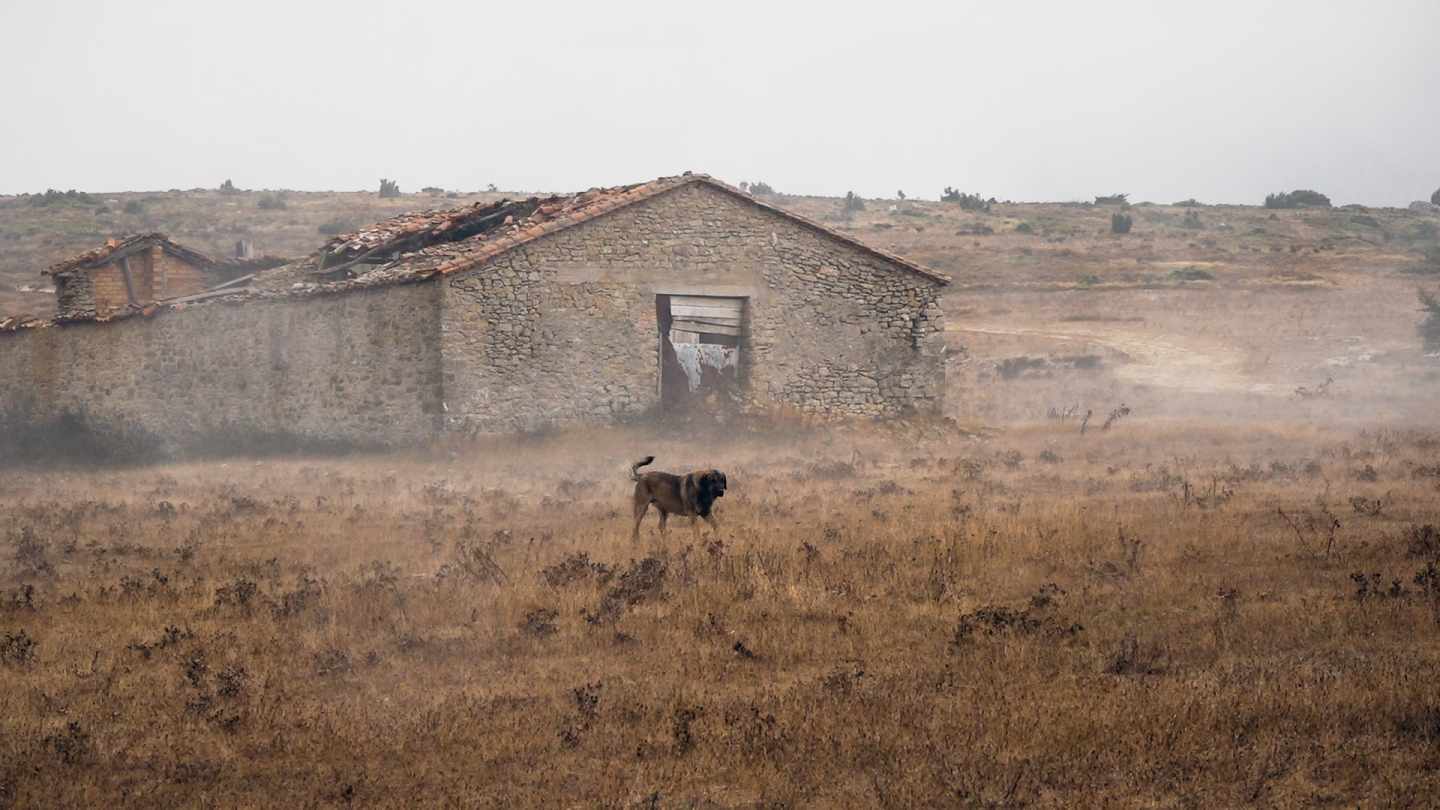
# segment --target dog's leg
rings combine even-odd
[[[632,535],[632,541],[639,541],[640,526],[649,509],[650,503],[649,499],[637,493],[633,506],[634,508],[634,525]],[[662,513],[662,530],[663,528],[663,511]]]
[[[718,535],[718,524],[713,512],[704,517],[704,519],[710,527],[713,534]]]
[[[659,512],[659,529],[662,540],[666,537],[668,518],[670,514],[662,509]]]

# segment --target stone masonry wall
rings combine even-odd
[[[418,284],[303,299],[227,304],[220,302],[106,323],[80,323],[0,334],[0,377],[12,382],[0,390],[0,430],[44,429],[66,413],[101,434],[148,442],[163,450],[214,443],[244,449],[253,439],[370,445],[411,443],[432,438],[439,426],[440,362],[438,341],[439,285]]]
[[[881,416],[941,412],[944,384],[943,345],[939,283],[712,187],[694,183],[541,239],[444,283],[442,335],[447,428],[467,433],[503,432],[566,423],[602,422],[651,410],[659,400],[659,340],[655,300],[657,293],[746,297],[748,330],[741,347],[741,380],[751,409],[788,406],[812,413]]]

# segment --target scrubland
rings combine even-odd
[[[414,455],[239,459],[124,468],[5,469],[0,479],[0,806],[1017,807],[1434,806],[1440,769],[1440,433],[1161,421],[1134,414],[1081,431],[1074,418],[993,431],[963,431],[951,424],[825,428],[733,425],[724,431],[634,427],[447,448]],[[720,467],[730,477],[717,535],[675,521],[662,539],[651,516],[638,543],[630,540],[628,462],[653,452],[660,468]]]

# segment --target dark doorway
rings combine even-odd
[[[697,406],[724,407],[738,404],[745,298],[679,295],[658,295],[656,301],[661,348],[661,400],[665,411],[684,410]]]

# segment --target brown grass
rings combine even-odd
[[[1190,424],[1156,428],[1135,417],[1081,438],[1074,425],[1018,429],[982,439],[940,429],[743,435],[719,450],[626,430],[477,447],[445,456],[215,462],[122,470],[0,473],[0,806],[403,806],[751,807],[1429,805],[1440,782],[1440,658],[1438,436],[1395,432],[1328,434],[1301,428],[1225,430]],[[651,522],[638,545],[628,539],[626,463],[651,452],[669,469],[714,464],[730,474],[718,537],[693,534],[683,521],[661,542]]]

